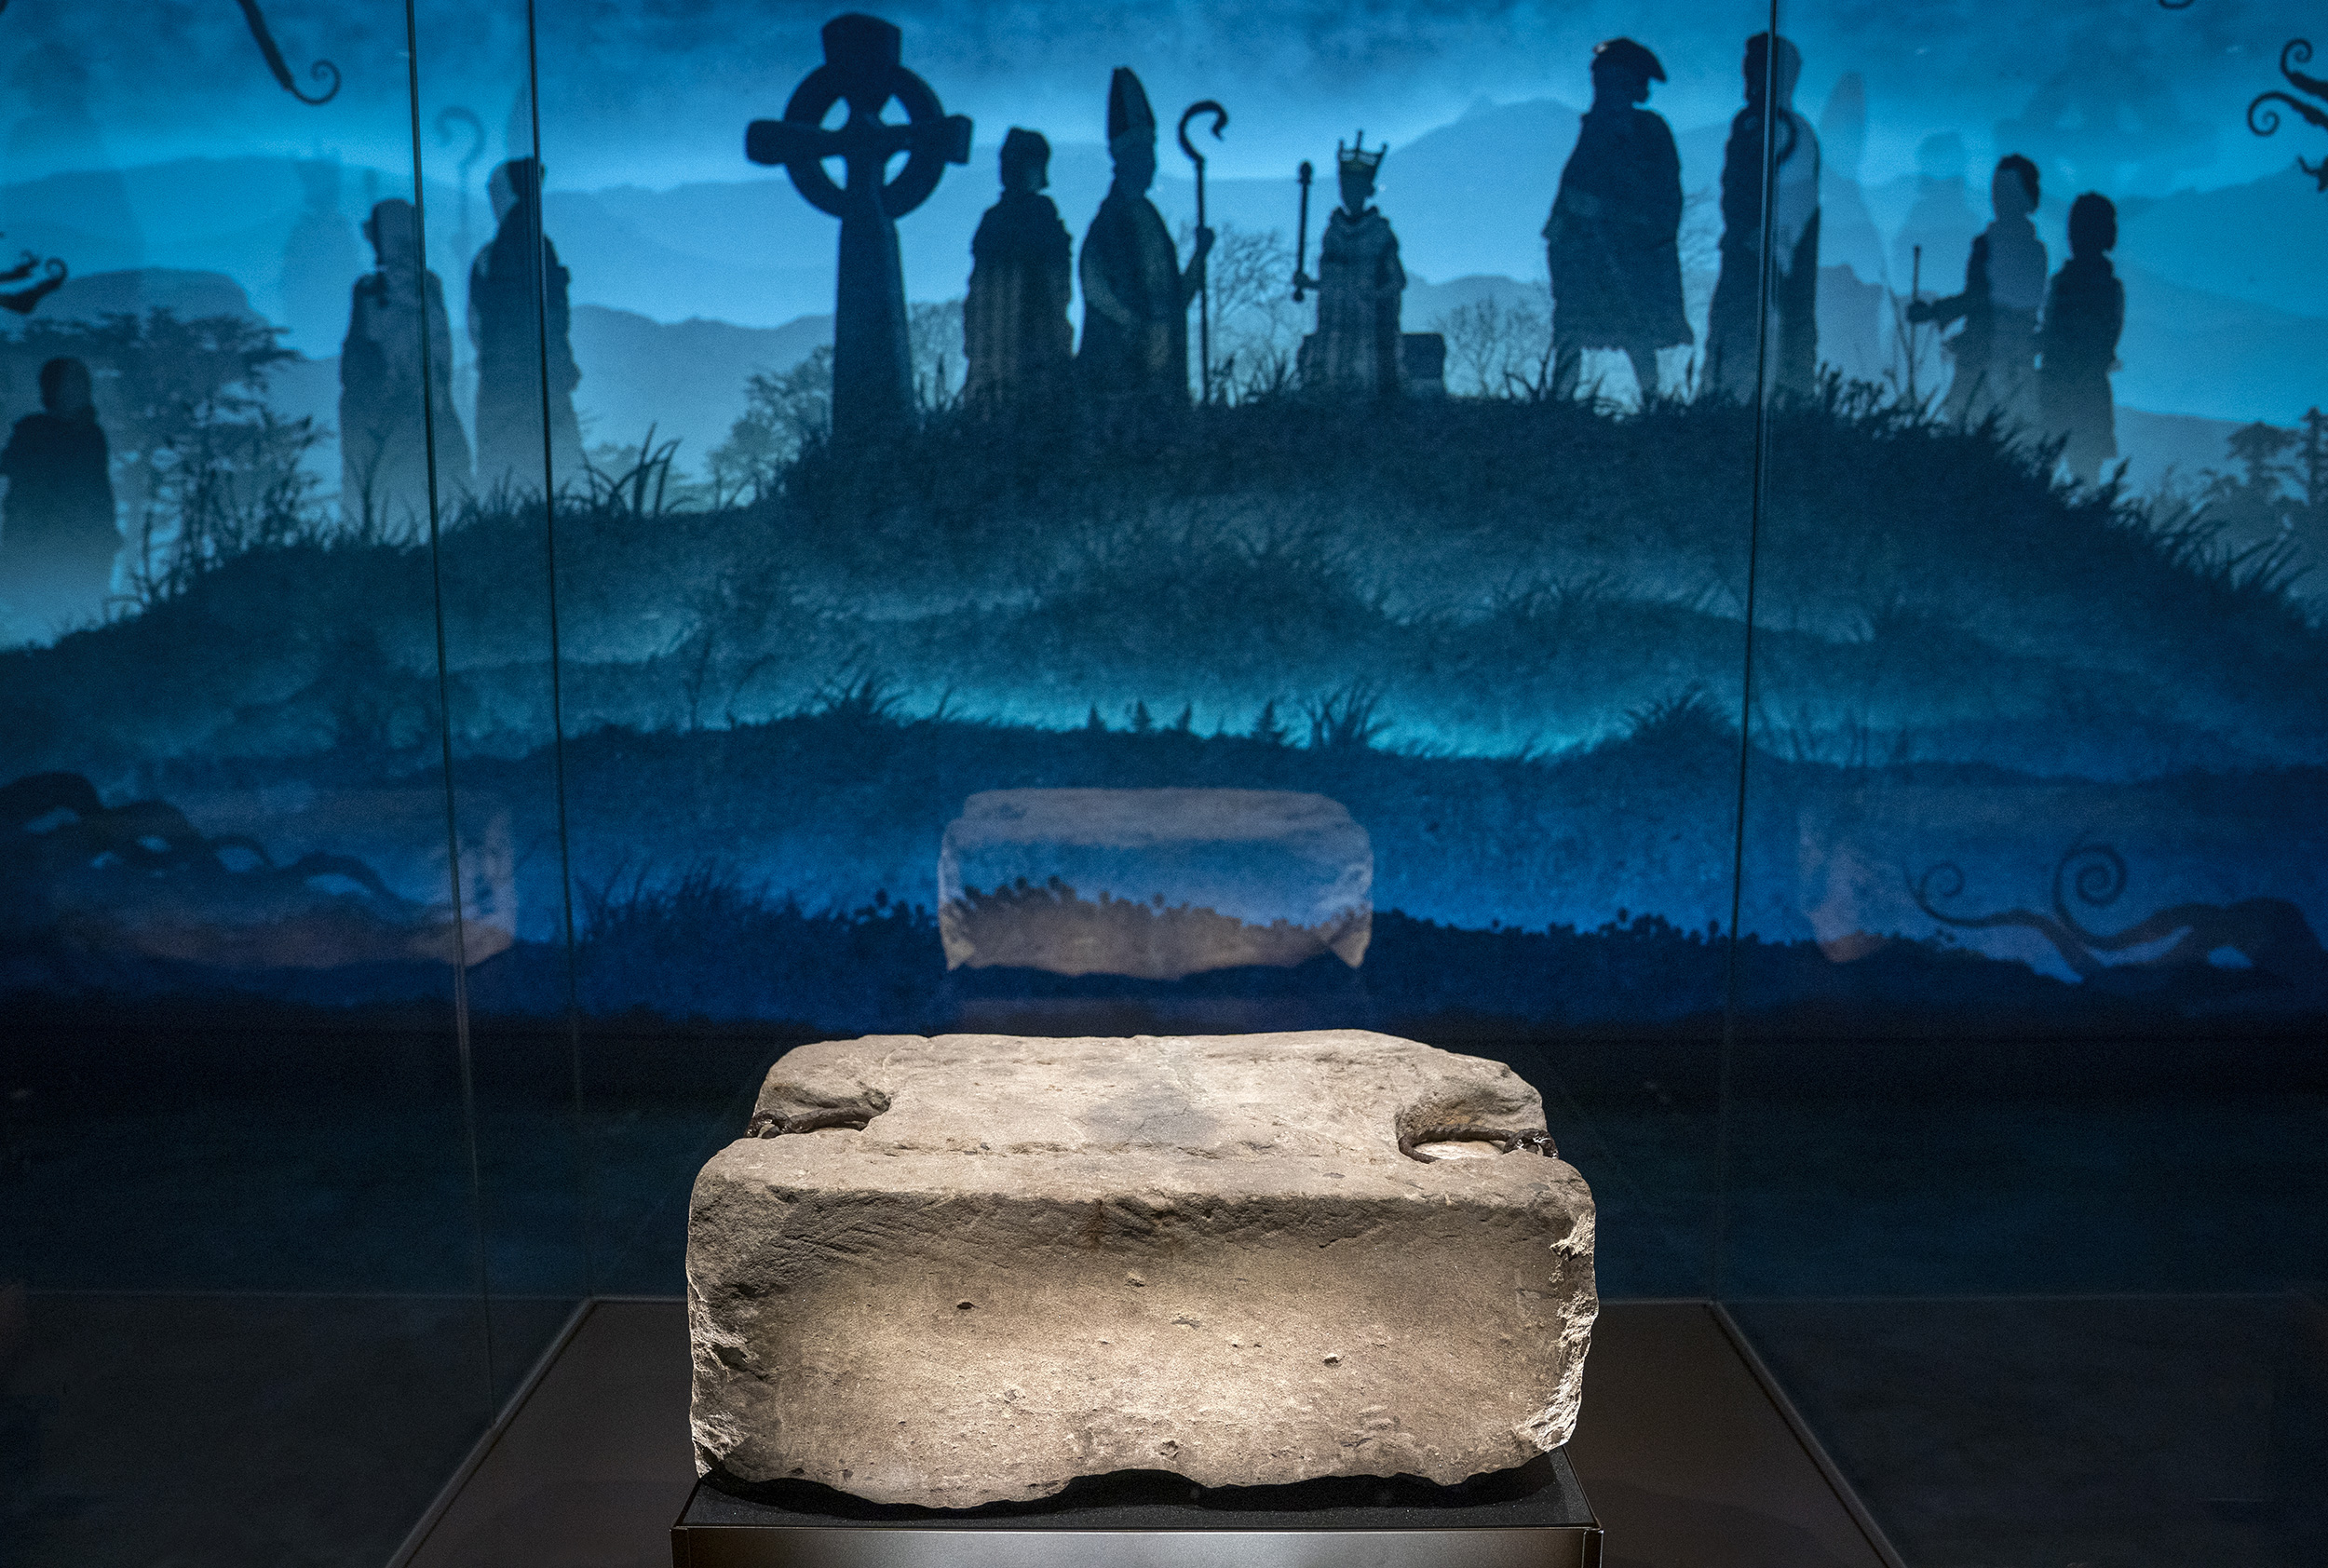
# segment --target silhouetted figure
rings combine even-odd
[[[922,78],[902,66],[900,30],[874,17],[847,13],[826,23],[820,33],[826,59],[796,88],[781,119],[755,121],[747,128],[746,155],[754,162],[783,165],[804,200],[841,221],[836,286],[832,412],[833,439],[847,445],[894,432],[912,421],[914,406],[908,325],[895,220],[916,209],[935,190],[946,164],[968,163],[972,128],[968,117],[945,115],[936,94]],[[837,129],[823,129],[825,115],[845,101],[849,115]],[[827,158],[839,158],[846,166],[846,185],[836,185],[824,169]],[[902,124],[883,119],[883,110],[895,100],[908,115]],[[902,153],[907,162],[893,179],[886,173],[891,160]]]
[[[1852,71],[1835,81],[1816,125],[1821,153],[1819,311],[1819,342],[1820,363],[1849,380],[1878,383],[1891,368],[1895,323],[1890,303],[1883,239],[1866,202],[1860,178],[1867,137],[1868,101],[1864,79]]]
[[[2035,374],[2037,324],[2046,291],[2047,255],[2029,217],[2038,205],[2039,182],[2036,165],[2018,154],[2001,158],[1991,182],[1995,219],[1982,233],[1981,282],[1977,298],[1969,261],[1966,293],[1946,300],[1911,304],[1909,321],[1945,324],[1964,316],[1969,330],[1951,345],[1956,372],[1943,411],[1949,418],[1978,422],[1995,413],[2010,430],[2029,426],[2037,420]],[[1977,310],[1985,316],[1978,324],[1971,319]]]
[[[1906,315],[1912,323],[1930,323],[1942,330],[1961,320],[1959,331],[1942,344],[1954,365],[1949,390],[1941,407],[1942,417],[1952,423],[1965,423],[1974,416],[1976,394],[1987,387],[1994,343],[1994,315],[1989,277],[1988,238],[1984,233],[1971,238],[1962,292],[1935,301],[1912,303]]]
[[[353,523],[400,528],[428,517],[427,458],[433,443],[440,503],[449,504],[470,481],[470,454],[451,395],[452,343],[440,280],[421,267],[418,225],[411,203],[393,198],[377,203],[363,228],[379,265],[354,285],[348,331],[342,351],[339,415],[343,461],[342,511]]]
[[[2037,329],[2046,292],[2049,258],[2030,219],[2039,203],[2039,174],[2035,163],[2014,153],[2001,159],[1991,181],[1995,217],[1984,232],[1988,240],[1989,274],[1995,325],[1990,364],[1995,402],[2015,425],[2032,425],[2037,419],[2035,372]]]
[[[20,609],[53,620],[74,618],[102,607],[119,545],[106,439],[95,416],[89,371],[80,359],[61,358],[45,362],[37,374],[43,411],[19,419],[0,457],[0,476],[8,481],[4,515],[0,515],[0,591]]]
[[[486,494],[506,484],[538,492],[544,490],[544,422],[547,410],[550,487],[580,471],[583,452],[573,394],[581,378],[571,346],[570,277],[541,226],[541,169],[535,158],[507,160],[493,174],[488,186],[499,223],[494,237],[472,263],[468,285],[467,331],[477,357],[477,485]]]
[[[1820,250],[1824,266],[1848,265],[1862,282],[1880,284],[1888,280],[1884,245],[1860,183],[1868,128],[1868,97],[1863,76],[1851,71],[1836,80],[1817,124],[1821,155],[1820,212]]]
[[[322,346],[339,325],[338,317],[350,282],[364,271],[362,247],[356,226],[341,210],[343,173],[338,158],[302,159],[295,167],[305,197],[302,210],[284,244],[280,287],[282,311],[299,344],[319,358],[326,351]]]
[[[1401,310],[1406,280],[1394,231],[1381,211],[1369,204],[1387,145],[1366,154],[1361,130],[1351,147],[1336,146],[1341,205],[1332,211],[1320,240],[1317,277],[1298,276],[1296,286],[1318,293],[1317,331],[1305,337],[1296,357],[1301,385],[1308,391],[1353,399],[1395,397],[1402,388]]]
[[[1591,64],[1593,103],[1584,115],[1544,232],[1554,300],[1554,395],[1568,398],[1574,393],[1586,349],[1621,349],[1629,355],[1644,399],[1658,391],[1658,350],[1695,341],[1685,316],[1677,238],[1683,205],[1679,158],[1671,131],[1661,115],[1637,107],[1666,74],[1651,50],[1622,36],[1595,46]]]
[[[1807,395],[1814,385],[1817,360],[1816,302],[1819,236],[1820,151],[1810,125],[1790,106],[1801,66],[1800,53],[1791,42],[1780,39],[1774,67],[1767,33],[1748,40],[1743,71],[1748,106],[1732,121],[1721,180],[1722,238],[1720,273],[1709,314],[1707,382],[1717,392],[1735,399],[1752,398],[1756,390],[1760,277],[1766,155],[1775,167],[1771,223],[1768,359],[1772,390]],[[1766,154],[1766,94],[1774,84],[1776,100]]]
[[[971,243],[973,264],[964,312],[966,366],[965,400],[974,410],[988,413],[1053,408],[1066,392],[1073,363],[1073,331],[1067,315],[1073,293],[1073,246],[1052,200],[1040,193],[1048,184],[1049,142],[1037,132],[1012,127],[999,153],[1003,196],[983,216]]]
[[[2038,342],[2042,358],[2038,378],[2040,410],[2048,433],[2067,439],[2061,459],[2073,478],[2091,480],[2118,452],[2109,373],[2117,367],[2117,349],[2124,320],[2124,291],[2106,256],[2118,240],[2115,205],[2096,193],[2086,193],[2073,202],[2067,222],[2071,256],[2051,282]]]
[[[1087,232],[1078,264],[1086,307],[1078,366],[1084,385],[1101,401],[1101,416],[1112,428],[1185,407],[1189,401],[1186,313],[1203,280],[1205,261],[1215,237],[1209,227],[1197,230],[1194,255],[1184,270],[1170,232],[1147,195],[1157,172],[1157,123],[1141,82],[1129,68],[1117,67],[1111,77],[1107,116],[1108,143],[1116,178]]]

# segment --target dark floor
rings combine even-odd
[[[473,1300],[453,1297],[334,1297],[315,1295],[32,1293],[14,1327],[0,1323],[0,1563],[37,1568],[354,1568],[384,1563],[491,1421],[486,1375],[487,1317]],[[537,1357],[572,1312],[572,1303],[496,1302],[491,1317],[502,1355]]]
[[[2315,1297],[2273,1296],[1753,1302],[1733,1315],[1852,1489],[1911,1568],[2178,1568],[2199,1561],[2288,1568],[2328,1561],[2328,1312]],[[359,1568],[383,1563],[486,1426],[484,1313],[458,1297],[34,1294],[18,1329],[0,1296],[0,1360],[13,1342],[14,1371],[0,1386],[0,1561],[33,1568],[210,1568],[260,1562]],[[1702,1309],[1612,1303],[1596,1335],[1575,1461],[1612,1534],[1611,1568],[1715,1568],[1729,1562],[1807,1568],[1852,1559],[1833,1540],[1813,1549],[1794,1530],[1736,1461],[1776,1429],[1737,1396],[1743,1367],[1720,1340],[1644,1333],[1657,1316]],[[534,1393],[532,1437],[581,1453],[545,1494],[463,1513],[457,1528],[489,1541],[552,1517],[589,1550],[553,1559],[454,1554],[443,1534],[424,1562],[652,1562],[686,1478],[684,1319],[675,1304],[599,1304],[575,1343],[618,1350],[577,1387],[572,1363]],[[549,1345],[569,1312],[563,1302],[496,1302],[492,1316],[500,1355]],[[616,1405],[649,1413],[613,1421],[591,1410]]]
[[[2328,1097],[2315,1093],[2212,1095],[2198,1093],[2078,1100],[1951,1097],[1775,1102],[1741,1098],[1733,1103],[1726,1192],[1729,1236],[1718,1293],[1724,1297],[2259,1292],[2328,1277]]]
[[[2213,1561],[2259,1568],[2328,1563],[2328,1312],[2315,1297],[2286,1295],[1753,1302],[1732,1304],[1732,1314],[1905,1561],[1918,1568],[2149,1568]]]
[[[2204,1558],[2266,1565],[2328,1562],[2319,1478],[2328,1474],[2328,1334],[2299,1286],[2328,1279],[2328,1096],[2190,1091],[2078,1100],[1950,1095],[1733,1101],[1726,1128],[1698,1086],[1646,1079],[1626,1091],[1604,1073],[1588,1095],[1545,1074],[1551,1127],[1600,1200],[1599,1270],[1607,1299],[1720,1292],[1914,1568],[2127,1568]],[[740,1128],[758,1070],[734,1061],[688,1080],[656,1062],[652,1092],[569,1099],[484,1085],[470,1108],[437,1087],[144,1094],[134,1082],[46,1088],[0,1110],[0,1562],[78,1564],[381,1563],[581,1296],[678,1291],[688,1187],[703,1159]],[[11,1329],[7,1282],[29,1291],[23,1323]]]
[[[1634,1303],[1611,1306],[1595,1330],[1584,1418],[1568,1453],[1606,1531],[1607,1568],[1883,1568],[1884,1560],[1751,1372],[1712,1313],[1701,1304]],[[695,1479],[686,1436],[686,1325],[681,1303],[598,1304],[420,1545],[408,1568],[644,1568],[669,1561],[669,1528]]]

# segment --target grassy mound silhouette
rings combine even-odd
[[[1111,446],[947,417],[873,455],[805,454],[776,493],[747,508],[656,514],[615,501],[560,504],[555,553],[567,729],[699,730],[819,709],[835,684],[877,676],[908,705],[1046,728],[1147,711],[1230,733],[1354,684],[1374,694],[1393,744],[1474,755],[1560,751],[1629,734],[1639,712],[1695,688],[1720,712],[1739,710],[1754,426],[1742,408],[1666,401],[1623,415],[1578,404],[1453,400],[1366,411],[1266,400],[1197,412],[1167,439]],[[1985,430],[1947,427],[1837,395],[1775,412],[1758,547],[1754,734],[1768,747],[1810,761],[1905,756],[2105,777],[2321,760],[2317,708],[2328,645],[2272,562],[2217,549],[2203,518],[2156,516],[2107,492],[2064,490],[2041,456]],[[163,759],[361,755],[363,767],[422,757],[436,735],[440,612],[451,728],[459,746],[512,755],[549,736],[549,554],[541,507],[507,497],[453,519],[434,561],[422,545],[308,538],[219,561],[169,597],[56,643],[0,654],[0,772],[69,768],[102,778]]]

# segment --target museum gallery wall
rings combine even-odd
[[[811,7],[20,1],[0,16],[8,142],[1,192],[0,410],[10,427],[0,543],[0,1290],[43,1292],[277,1292],[278,1318],[218,1329],[412,1386],[412,1485],[365,1516],[386,1549],[578,1298],[677,1290],[687,1187],[789,1045],[868,1032],[1150,1034],[1363,1026],[1510,1062],[1597,1193],[1604,1294],[1780,1296],[2279,1289],[2322,1272],[2322,1237],[2298,1200],[2327,996],[2327,364],[2328,105],[2295,6],[2082,0],[2038,13],[1958,5],[1193,6]],[[2141,1150],[2246,1149],[2189,1191],[2121,1179]],[[2069,1107],[2187,1088],[2205,1103],[2059,1129]],[[92,1306],[73,1332],[141,1343],[132,1308]],[[1963,1175],[1968,1146],[2023,1172],[1992,1190]]]

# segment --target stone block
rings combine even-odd
[[[1219,789],[1027,789],[972,795],[942,838],[939,878],[941,928],[949,967],[1019,966],[1068,975],[1103,973],[1168,980],[1208,970],[1246,966],[1292,966],[1330,952],[1355,969],[1361,962],[1371,933],[1373,853],[1367,833],[1336,801],[1306,792]]]
[[[687,1251],[698,1466],[741,1483],[812,1480],[881,1503],[957,1507],[1047,1496],[1079,1476],[1164,1469],[1206,1486],[1292,1483],[1319,1477],[1413,1475],[1443,1484],[1517,1466],[1565,1441],[1576,1421],[1595,1299],[1592,1201],[1584,1181],[1552,1152],[1538,1095],[1504,1065],[1364,1031],[1116,1039],[878,1036],[801,1047],[772,1068],[745,1137],[711,1158],[694,1187]]]

